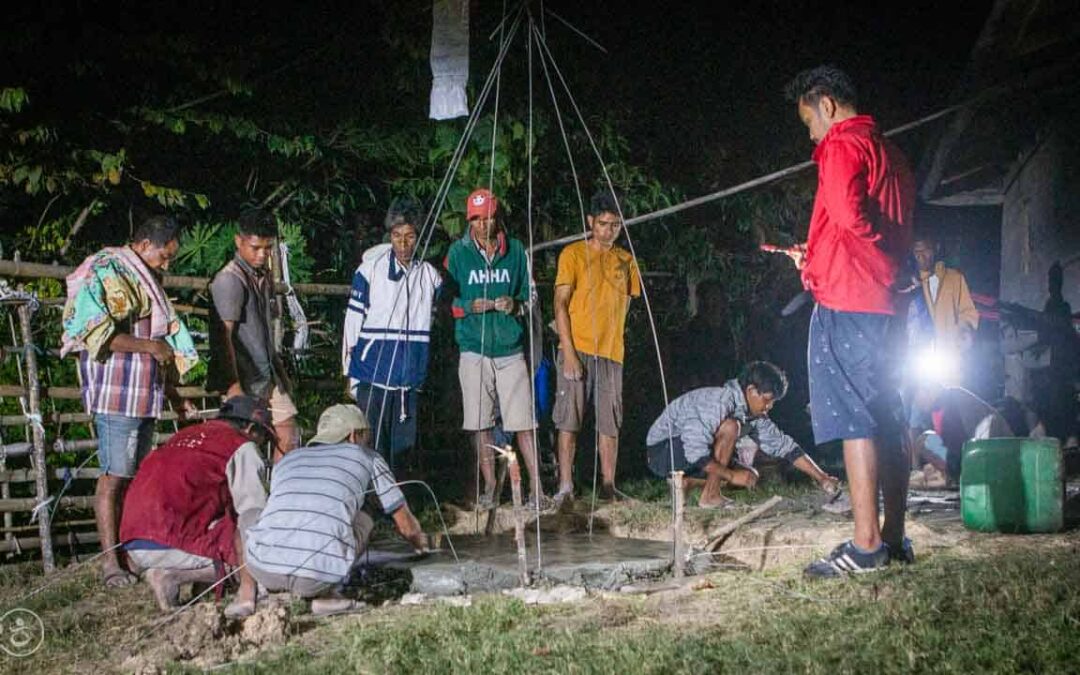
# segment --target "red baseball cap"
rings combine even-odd
[[[479,188],[471,193],[467,200],[467,220],[472,220],[476,218],[481,218],[494,217],[499,207],[498,199],[492,194],[490,190],[483,188]]]

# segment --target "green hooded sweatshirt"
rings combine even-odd
[[[455,338],[461,352],[469,352],[491,357],[507,356],[523,351],[524,330],[518,317],[494,310],[479,314],[472,313],[472,301],[479,298],[494,300],[502,296],[509,296],[519,303],[528,302],[530,290],[527,260],[524,247],[519,240],[506,237],[503,232],[498,235],[499,246],[490,265],[469,232],[452,244],[444,264],[457,288],[457,294],[452,303],[452,312],[455,319]]]

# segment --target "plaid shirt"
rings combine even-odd
[[[90,357],[87,350],[79,351],[79,369],[82,380],[83,402],[88,413],[119,415],[138,418],[158,418],[162,414],[164,398],[164,384],[161,369],[152,355],[143,353],[110,352],[103,362]],[[145,318],[123,322],[129,326],[118,327],[118,332],[125,332],[136,338],[150,338],[151,320],[148,314]]]

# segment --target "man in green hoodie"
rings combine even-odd
[[[507,236],[502,227],[498,200],[488,189],[477,189],[468,197],[466,211],[470,230],[451,246],[444,265],[458,288],[452,304],[452,313],[455,319],[455,338],[460,350],[459,375],[463,393],[464,429],[473,433],[474,444],[484,482],[484,491],[477,496],[477,508],[485,509],[493,506],[495,486],[493,431],[499,414],[506,432],[516,434],[516,442],[530,476],[530,507],[546,510],[553,506],[541,487],[535,438],[536,422],[528,367],[523,353],[525,332],[519,318],[528,312],[532,298],[531,282],[525,248],[519,240]]]

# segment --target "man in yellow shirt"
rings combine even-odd
[[[641,280],[632,254],[614,243],[623,229],[616,198],[610,191],[602,190],[592,197],[587,221],[591,234],[589,239],[569,245],[560,253],[555,289],[555,318],[560,341],[557,395],[552,419],[559,431],[558,442],[559,488],[554,500],[560,505],[573,495],[572,473],[577,437],[584,419],[589,398],[593,400],[596,426],[598,432],[602,495],[611,500],[616,494],[614,485],[618,446],[618,435],[622,419],[622,365],[624,357],[624,330],[630,299],[641,295]]]
[[[916,261],[924,299],[934,324],[937,347],[947,349],[961,349],[973,336],[978,327],[979,313],[973,302],[963,273],[958,270],[946,267],[944,263],[936,260],[936,244],[928,234],[917,234],[913,243],[912,254]]]

